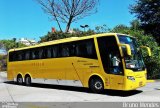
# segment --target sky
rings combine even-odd
[[[41,39],[39,37],[46,35],[50,30],[51,32],[51,28],[54,27],[58,30],[58,27],[55,21],[51,21],[51,19],[48,15],[44,13],[39,4],[33,0],[0,0],[0,40],[3,39],[9,39],[16,38],[18,39],[23,38],[34,39],[37,41]],[[105,24],[108,28],[112,28],[116,26],[116,25],[123,24],[129,26],[131,21],[136,18],[131,14],[129,8],[130,5],[135,3],[135,0],[100,0],[100,2],[98,6],[98,11],[97,13],[90,16],[88,16],[74,23],[72,23],[71,28],[80,28],[80,25],[85,25],[85,24],[89,25],[89,28],[93,29],[97,26]],[[62,24],[62,27],[65,31],[65,24]]]

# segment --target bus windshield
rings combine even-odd
[[[132,54],[133,55],[129,56],[124,55],[125,64],[127,69],[130,69],[134,71],[140,71],[145,69],[145,67],[142,56],[141,51],[137,43],[136,39],[128,36],[122,35],[118,35],[119,40],[121,44],[126,44],[130,45],[131,49],[131,52]],[[123,46],[122,48],[123,52],[125,52],[125,48]]]

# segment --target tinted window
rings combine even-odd
[[[90,39],[86,40],[78,41],[76,45],[76,56],[88,58],[97,59],[97,56],[95,48],[94,41],[93,39]]]
[[[18,54],[18,60],[20,61],[24,59],[22,59],[23,57],[23,52],[19,51]]]
[[[32,50],[31,53],[31,59],[34,59],[32,60],[36,59],[36,51]]]
[[[14,61],[15,59],[14,60],[15,56],[13,55],[16,55],[12,52],[10,52],[9,55],[9,61]]]
[[[69,57],[70,53],[69,55],[69,49],[67,45],[62,45],[61,49],[61,53],[62,57]]]
[[[118,45],[117,44],[116,38],[113,36],[108,36],[104,37],[101,37],[97,38],[98,42],[99,50],[100,53],[103,66],[104,69],[106,73],[113,73],[114,69],[113,62],[113,58],[114,56],[118,56],[118,57],[121,61],[121,58]],[[122,66],[122,62],[120,62],[120,71],[118,72],[122,72],[123,67]]]
[[[52,48],[51,47],[47,47],[46,50],[46,58],[51,58],[52,56]]]
[[[51,47],[52,51],[52,57],[54,58],[58,57],[58,45],[53,46]]]
[[[19,51],[11,52],[9,55],[9,60],[12,61],[30,60],[40,59],[51,58],[70,57],[76,56],[81,57],[95,59],[97,59],[97,56],[95,48],[94,41],[93,39],[87,39],[89,40],[84,40],[72,42],[64,43],[56,45],[53,45],[42,47],[30,49]]]
[[[30,58],[30,51],[25,51],[23,60],[29,60]]]
[[[60,47],[60,53],[62,57],[68,57],[75,56],[75,43],[73,42],[69,43],[61,44]]]
[[[43,47],[41,48],[39,48],[37,52],[38,56],[37,59],[41,59],[45,58],[45,51]]]

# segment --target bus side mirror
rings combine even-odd
[[[151,51],[149,47],[145,46],[140,46],[140,48],[145,48],[147,50],[148,54],[148,56],[151,56]]]
[[[131,56],[131,48],[129,44],[119,44],[119,46],[123,48],[124,46],[126,50],[126,54],[129,56]],[[123,53],[124,55],[124,52]]]

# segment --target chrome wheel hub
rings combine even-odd
[[[99,81],[98,80],[95,84],[95,88],[98,89],[102,89],[102,87],[103,87],[101,82]]]

